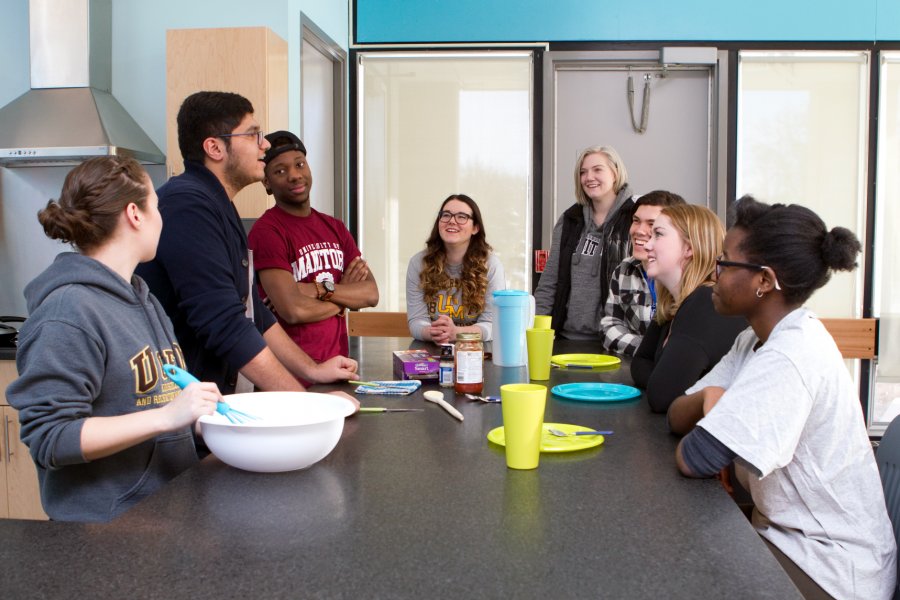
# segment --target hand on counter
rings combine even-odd
[[[360,408],[360,404],[357,399],[344,392],[340,391],[333,391],[327,393],[349,400],[354,406],[354,414],[358,413]]]
[[[355,360],[339,355],[317,364],[311,378],[320,383],[327,383],[357,379],[358,364]]]

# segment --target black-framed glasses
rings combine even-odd
[[[771,271],[774,279],[775,289],[781,292],[781,287],[777,279],[777,277],[773,269],[769,266],[750,263],[724,260],[721,255],[715,259],[716,266],[715,271],[717,279],[720,275],[723,267],[729,267],[744,268],[754,270],[767,270]]]
[[[452,218],[457,224],[462,225],[466,224],[469,220],[473,218],[472,215],[462,212],[457,213],[453,213],[448,211],[441,211],[439,214],[439,218],[440,222],[445,223],[449,223]]]
[[[243,136],[255,136],[257,139],[257,145],[261,147],[265,138],[265,133],[261,130],[241,133],[220,134],[215,137],[225,138]]]

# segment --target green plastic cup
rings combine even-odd
[[[535,328],[526,330],[526,337],[528,357],[528,364],[529,378],[532,380],[548,380],[550,377],[552,352],[554,337],[554,330],[550,329],[539,329]]]
[[[509,469],[534,469],[538,467],[539,461],[543,420],[547,393],[547,389],[544,385],[519,383],[500,386],[505,444],[506,463]]]
[[[534,325],[533,325],[535,329],[552,329],[552,317],[548,315],[536,315],[534,318]]]

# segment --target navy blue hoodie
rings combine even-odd
[[[185,365],[170,322],[142,279],[135,276],[130,284],[97,260],[75,253],[60,254],[51,266],[25,287],[29,316],[20,331],[17,364],[20,377],[7,388],[7,400],[19,413],[22,440],[29,448],[37,467],[44,510],[52,519],[75,521],[108,521],[145,498],[198,460],[190,427],[164,434],[105,458],[87,462],[81,450],[81,431],[86,417],[113,416],[158,408],[172,400],[180,390],[166,378],[161,368],[162,361]]]

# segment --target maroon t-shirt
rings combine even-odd
[[[254,267],[258,271],[271,268],[283,269],[291,273],[295,281],[308,283],[327,280],[340,283],[345,267],[355,258],[361,254],[350,233],[340,220],[312,209],[308,217],[294,216],[275,206],[264,213],[253,226],[249,234],[249,246],[253,252]],[[337,315],[318,322],[290,325],[278,317],[279,321],[288,334],[310,357],[319,362],[340,354],[346,356],[349,350],[345,318]],[[259,289],[261,298],[267,295],[260,284]]]

